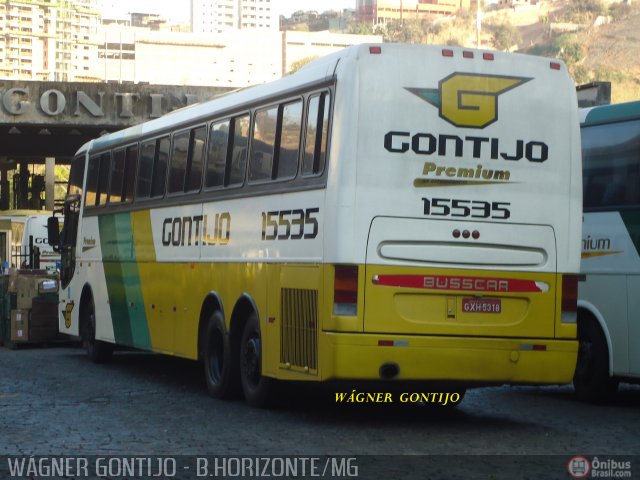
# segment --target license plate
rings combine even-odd
[[[501,299],[468,298],[462,298],[462,308],[463,312],[468,313],[490,313],[497,314],[501,313]]]

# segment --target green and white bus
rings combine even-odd
[[[580,261],[582,190],[578,111],[574,86],[563,62],[531,56],[448,47],[385,44],[355,46],[316,61],[279,81],[239,91],[95,140],[80,148],[72,162],[62,236],[60,331],[84,337],[91,358],[101,360],[118,344],[204,361],[208,390],[216,397],[227,397],[239,388],[251,405],[263,405],[274,380],[319,381],[436,382],[463,388],[469,385],[570,383],[579,351],[576,337],[577,283]]]
[[[616,391],[619,381],[640,382],[640,101],[622,104],[601,106],[581,110],[581,127],[584,175],[584,217],[582,247],[581,280],[579,284],[578,334],[580,341],[580,353],[574,381],[577,396],[588,401],[601,402],[610,399]]]

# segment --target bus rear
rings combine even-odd
[[[381,45],[362,47],[338,63],[330,171],[327,192],[327,230],[338,234],[325,237],[325,262],[333,264],[333,302],[330,320],[324,328],[333,352],[331,369],[337,378],[456,381],[471,384],[514,383],[566,383],[572,380],[577,357],[576,326],[577,274],[579,270],[582,196],[579,130],[574,86],[562,62],[529,56],[447,47]],[[348,125],[358,125],[357,134],[347,140]]]

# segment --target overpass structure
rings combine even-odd
[[[232,89],[217,87],[170,86],[124,83],[79,83],[0,80],[0,210],[30,208],[51,210],[54,206],[54,168],[56,164],[68,164],[76,150],[84,143],[105,133],[116,131],[161,116],[170,111],[195,103],[208,100]],[[34,165],[45,165],[44,172],[35,173]]]

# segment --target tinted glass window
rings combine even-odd
[[[229,134],[230,120],[221,121],[213,123],[210,130],[207,161],[207,168],[205,186],[208,188],[224,186],[224,181],[226,165]]]
[[[110,153],[103,153],[100,158],[100,165],[98,183],[98,188],[96,196],[96,205],[102,205],[106,204],[109,184],[109,177],[110,169],[111,157]]]
[[[281,107],[282,111],[279,155],[277,158],[277,167],[276,178],[290,178],[295,176],[297,172],[299,148],[300,143],[302,114],[303,106],[302,101],[292,102]]]
[[[85,206],[96,206],[96,195],[98,187],[98,179],[100,163],[100,156],[94,156],[89,159],[85,199]]]
[[[184,192],[187,165],[189,142],[189,131],[176,134],[173,137],[173,143],[170,167],[168,193]]]
[[[165,188],[170,150],[170,137],[164,137],[156,140],[156,143],[151,192],[151,197],[155,198],[163,196],[165,192]]]
[[[278,116],[278,106],[266,109],[258,110],[255,115],[253,133],[251,147],[251,156],[249,170],[249,177],[250,181],[260,181],[272,179],[276,135]]]
[[[85,156],[79,156],[74,159],[72,163],[69,178],[68,190],[68,194],[77,195],[82,196],[83,188],[84,175],[85,165]]]
[[[302,172],[303,176],[315,175],[323,172],[326,159],[330,103],[330,95],[327,91],[320,94],[311,96],[309,100],[307,118],[307,124],[305,138],[305,148],[302,163]]]
[[[138,170],[138,177],[136,194],[138,198],[149,198],[151,191],[151,187],[156,147],[156,140],[141,143],[140,150],[140,156]]]
[[[122,150],[117,150],[113,152],[112,160],[111,179],[109,190],[109,203],[118,203],[122,201],[123,186],[125,171],[125,162],[126,152],[123,148]]]
[[[229,180],[224,183],[229,186],[238,186],[244,183],[248,154],[250,116],[247,114],[233,119],[231,123],[232,130],[230,132],[230,138],[232,138],[230,166],[225,174]]]
[[[127,147],[126,152],[125,173],[124,184],[123,201],[128,202],[133,202],[136,168],[138,157],[138,150],[137,145],[133,146]]]
[[[192,130],[191,134],[187,172],[187,183],[185,191],[190,192],[199,191],[202,184],[202,177],[204,158],[206,139],[206,127],[204,126]]]
[[[584,208],[596,207],[640,205],[640,121],[631,121],[612,124],[586,127],[582,128],[583,180]]]

